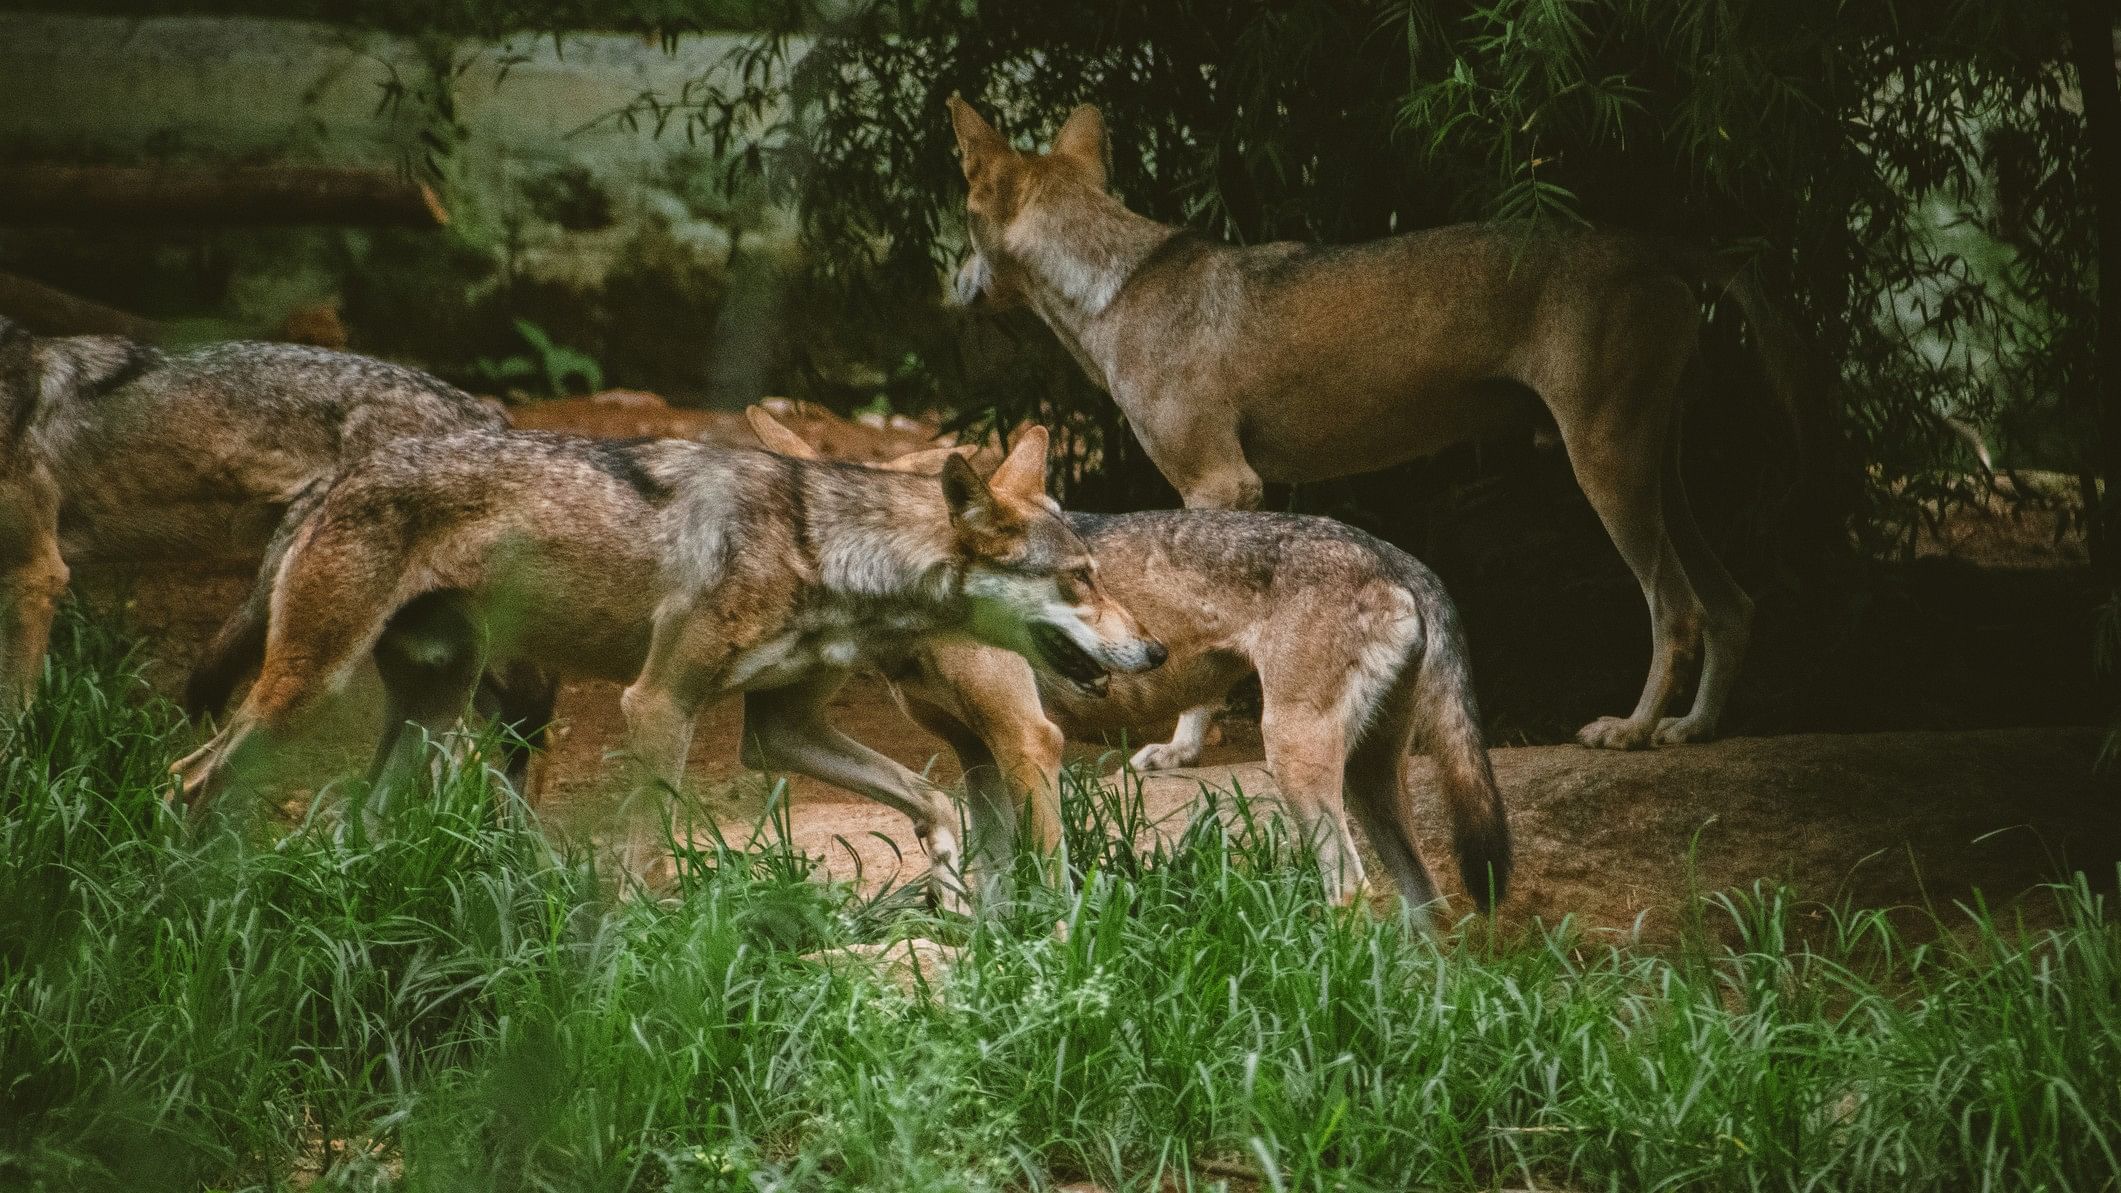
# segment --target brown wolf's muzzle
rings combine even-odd
[[[955,276],[952,289],[952,305],[963,307],[972,307],[991,297],[992,271],[982,256],[976,252],[968,255],[961,264]]]

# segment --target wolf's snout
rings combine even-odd
[[[988,287],[989,273],[985,260],[976,253],[965,258],[955,276],[952,291],[953,305],[969,307],[978,304]]]
[[[1149,671],[1160,667],[1168,657],[1168,650],[1160,641],[1146,637],[1139,637],[1107,652],[1107,663],[1113,670],[1125,673],[1136,673]]]

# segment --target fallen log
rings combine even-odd
[[[449,218],[437,195],[426,184],[384,170],[305,166],[240,167],[221,169],[33,163],[0,165],[0,223],[67,225],[210,225],[300,224],[423,227],[445,226]]]
[[[0,271],[0,317],[7,317],[42,335],[114,335],[149,342],[160,340],[163,330],[158,322],[83,298],[26,277]]]

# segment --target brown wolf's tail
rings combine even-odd
[[[1756,264],[1735,264],[1707,250],[1689,247],[1680,251],[1679,271],[1697,283],[1736,300],[1750,330],[1773,397],[1790,425],[1795,445],[1802,452],[1818,429],[1810,420],[1827,417],[1822,411],[1807,415],[1805,403],[1819,400],[1825,389],[1809,371],[1810,355],[1796,331],[1765,292]]]
[[[1463,884],[1479,909],[1486,913],[1505,896],[1512,867],[1512,839],[1500,793],[1495,781],[1471,679],[1467,649],[1453,610],[1446,597],[1440,607],[1431,602],[1427,639],[1413,688],[1417,725],[1425,737],[1451,822]]]
[[[1802,448],[1810,431],[1802,405],[1805,352],[1795,332],[1765,293],[1756,268],[1748,266],[1734,273],[1725,289],[1737,302],[1755,336],[1756,348],[1773,395],[1791,424],[1794,440]]]

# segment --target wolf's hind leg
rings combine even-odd
[[[1416,843],[1414,806],[1406,788],[1406,757],[1414,736],[1416,708],[1411,694],[1403,688],[1388,693],[1368,732],[1347,759],[1344,772],[1346,798],[1386,872],[1390,875],[1416,927],[1425,934],[1435,932],[1430,909],[1439,902],[1437,889]]]
[[[1544,378],[1535,386],[1555,416],[1577,481],[1642,589],[1651,622],[1651,659],[1643,688],[1634,709],[1624,717],[1604,717],[1580,729],[1578,740],[1592,747],[1632,749],[1650,745],[1679,678],[1680,668],[1698,649],[1703,611],[1667,524],[1661,482],[1677,400],[1678,381],[1692,347],[1696,309],[1692,291],[1680,282],[1620,294],[1604,318],[1632,326],[1626,343],[1615,348],[1606,336],[1577,334],[1559,355],[1570,364],[1566,375]]]
[[[369,653],[402,601],[397,592],[406,577],[402,547],[374,539],[364,527],[350,526],[313,537],[287,560],[277,585],[263,662],[258,676],[237,711],[208,743],[174,765],[185,803],[194,805],[217,794],[264,744],[286,736],[322,695],[343,685],[360,659]]]
[[[328,493],[328,479],[319,478],[300,490],[287,506],[270,538],[254,581],[243,602],[221,626],[186,678],[183,702],[186,715],[196,720],[223,710],[238,685],[258,667],[265,649],[272,593],[281,568],[296,535]]]
[[[1680,469],[1679,435],[1675,421],[1663,488],[1666,521],[1687,576],[1699,598],[1703,612],[1703,663],[1693,706],[1685,716],[1663,718],[1654,736],[1658,744],[1677,744],[1714,738],[1750,639],[1754,603],[1709,548],[1693,514]]]

